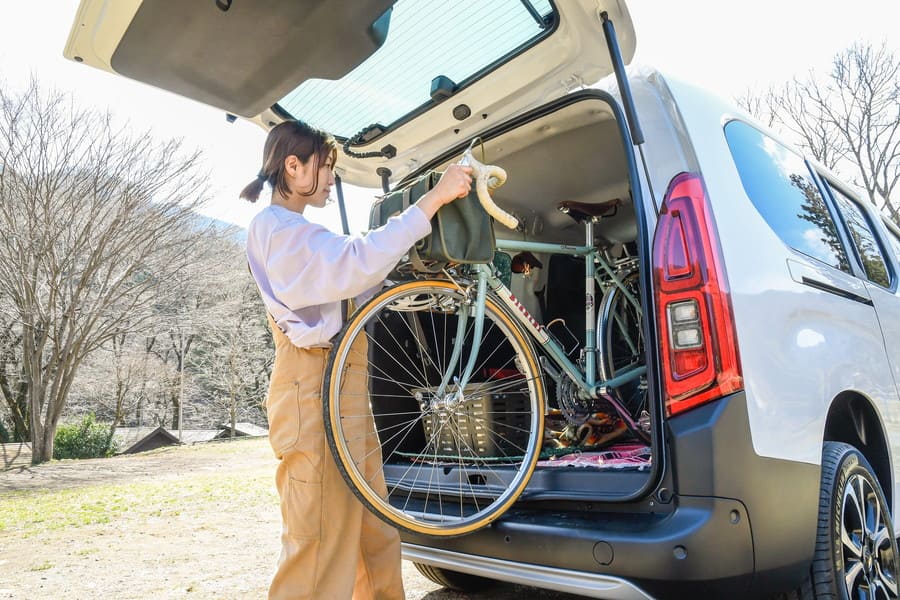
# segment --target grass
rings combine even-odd
[[[225,473],[187,473],[183,477],[125,483],[103,484],[51,491],[43,490],[23,490],[0,494],[0,533],[29,537],[45,531],[107,523],[119,519],[166,518],[212,510],[228,511],[229,507],[255,505],[266,507],[277,506],[277,497],[272,482],[272,472]],[[217,445],[216,452],[225,455],[242,450],[228,445]],[[189,447],[178,450],[189,452],[197,450]]]

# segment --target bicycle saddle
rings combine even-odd
[[[616,210],[622,203],[621,199],[617,198],[605,202],[595,203],[588,203],[572,201],[561,201],[558,205],[558,209],[571,217],[577,222],[581,222],[589,218],[593,218],[607,216],[611,216],[610,211]]]

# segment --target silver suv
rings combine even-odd
[[[485,160],[504,167],[510,177],[493,199],[521,222],[514,231],[495,223],[497,241],[598,247],[606,266],[628,265],[639,305],[626,337],[599,339],[596,354],[581,332],[593,329],[605,274],[594,291],[582,264],[549,252],[533,252],[507,278],[520,303],[559,340],[573,339],[571,357],[581,364],[626,347],[646,369],[641,379],[613,392],[630,414],[621,436],[594,446],[578,435],[547,435],[573,452],[543,455],[517,501],[488,525],[459,537],[436,537],[404,530],[404,556],[435,582],[461,589],[479,589],[495,578],[603,598],[697,597],[898,598],[897,543],[891,516],[898,500],[900,423],[900,233],[847,186],[731,105],[702,90],[649,69],[625,68],[634,54],[635,35],[624,0],[537,0],[450,3],[437,0],[210,2],[82,0],[64,55],[74,60],[175,92],[267,127],[295,117],[332,132],[344,145],[337,172],[345,183],[388,189],[457,159],[472,139],[481,138]],[[548,419],[557,418],[563,431],[581,431],[585,413],[604,411],[545,374]],[[584,220],[593,223],[586,241]]]

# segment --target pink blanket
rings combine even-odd
[[[583,452],[577,452],[536,462],[538,467],[586,467],[606,469],[624,469],[645,470],[650,468],[651,462],[651,452],[649,447],[643,444],[632,443],[613,445],[601,451]]]

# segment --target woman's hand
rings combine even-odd
[[[426,214],[431,219],[440,207],[451,202],[456,199],[466,197],[472,189],[472,167],[456,164],[452,164],[447,168],[434,188],[427,193],[416,203]]]

